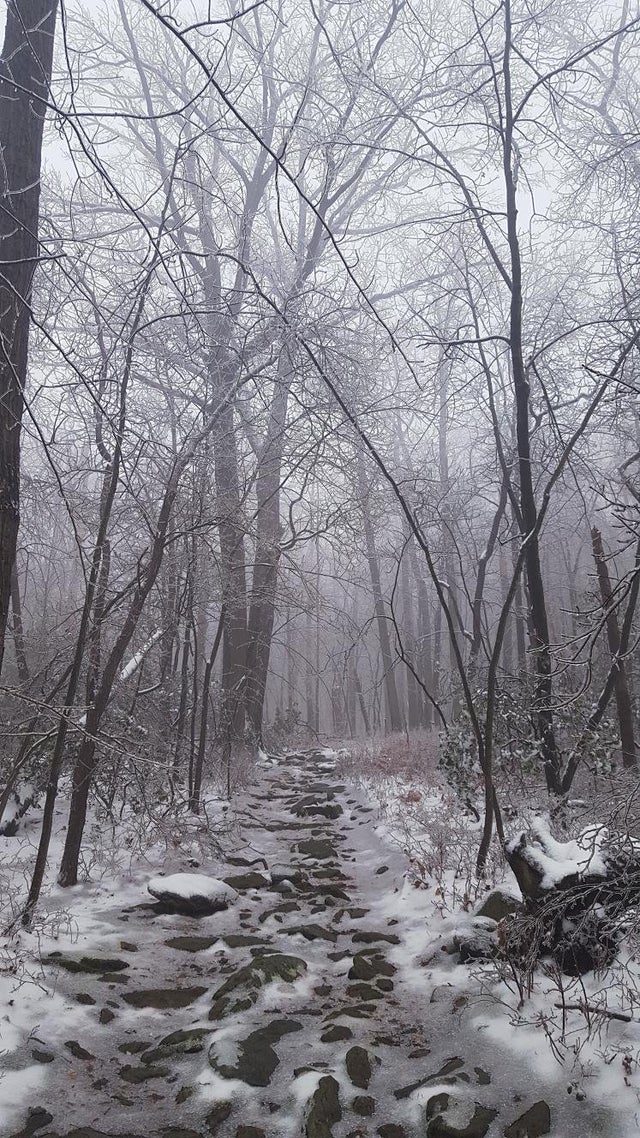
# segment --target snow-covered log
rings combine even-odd
[[[541,945],[550,951],[566,973],[579,974],[609,964],[615,954],[621,925],[629,908],[638,904],[640,897],[640,846],[629,839],[608,832],[606,828],[591,826],[573,841],[557,842],[541,822],[530,833],[522,833],[505,845],[506,857],[519,885],[529,914],[539,918],[542,932]]]

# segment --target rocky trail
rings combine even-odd
[[[563,1073],[533,1078],[530,1064],[484,1030],[472,1000],[457,983],[435,985],[436,974],[417,966],[410,900],[398,905],[405,867],[402,855],[375,833],[373,806],[338,778],[334,761],[321,752],[290,757],[261,769],[258,783],[243,801],[241,846],[228,859],[225,880],[239,895],[227,909],[201,918],[177,914],[149,901],[105,909],[99,951],[66,950],[46,959],[42,985],[54,988],[68,1010],[68,1022],[48,1011],[45,996],[30,1038],[4,1059],[11,1078],[41,1066],[29,1111],[0,1138],[374,1138],[536,1138],[540,1135],[614,1135],[610,1114],[568,1103]]]

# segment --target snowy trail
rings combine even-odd
[[[0,1128],[0,1138],[364,1138],[532,1138],[547,1133],[562,1138],[621,1135],[627,1131],[613,1113],[567,1100],[565,1075],[495,1039],[477,1001],[460,991],[464,969],[448,964],[450,990],[439,972],[416,965],[422,921],[403,882],[404,858],[375,833],[373,807],[338,779],[332,762],[319,753],[290,757],[260,771],[259,783],[245,798],[242,823],[244,844],[225,871],[240,897],[228,910],[200,918],[168,914],[152,903],[102,912],[103,930],[97,952],[82,964],[80,949],[61,961],[84,970],[46,969],[46,983],[57,988],[53,1002],[42,998],[32,1036],[5,1056],[7,1088],[23,1080],[32,1100]],[[446,1123],[438,1114],[449,1103]],[[545,1104],[552,1108],[545,1130]]]

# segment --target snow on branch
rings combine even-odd
[[[146,656],[153,647],[163,635],[165,629],[159,628],[153,634],[128,662],[122,669],[119,676],[120,681],[124,681],[128,679],[138,670]]]

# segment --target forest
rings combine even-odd
[[[298,1138],[616,1137],[640,1134],[640,728],[640,122],[640,7],[632,0],[76,0],[3,0],[0,93],[0,1042],[0,1138]],[[135,972],[164,983],[162,1000],[125,986]],[[324,1015],[321,1041],[298,1021],[313,998]],[[171,1089],[185,1057],[194,1070]]]

